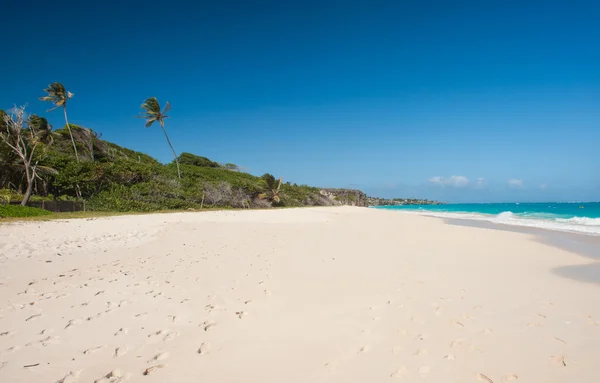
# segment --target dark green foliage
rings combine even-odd
[[[22,206],[18,205],[6,205],[0,204],[0,218],[19,217],[25,217],[40,216],[52,214],[50,211],[42,209]]]
[[[221,168],[221,165],[205,157],[195,155],[190,153],[184,152],[178,158],[180,165],[189,165],[201,167],[217,168]],[[231,165],[233,164],[228,164]]]

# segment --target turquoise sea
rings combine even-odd
[[[375,208],[411,212],[417,214],[446,218],[480,220],[503,224],[520,226],[537,227],[546,229],[588,234],[593,235],[600,235],[600,202],[575,202],[573,203],[505,203],[471,204],[421,205],[387,206],[380,206]]]

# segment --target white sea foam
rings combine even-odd
[[[496,215],[491,215],[472,213],[444,212],[422,211],[409,211],[415,214],[434,217],[452,219],[462,219],[484,221],[500,224],[539,228],[543,229],[600,236],[600,218],[579,217],[569,218],[542,218],[525,217],[519,216],[509,211],[503,212]]]
[[[563,223],[582,225],[591,226],[600,226],[600,218],[578,217],[572,217],[574,218],[564,219],[556,219],[556,221]]]

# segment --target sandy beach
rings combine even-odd
[[[600,283],[559,272],[566,268],[597,268],[598,260],[540,241],[532,234],[446,224],[442,219],[364,208],[340,207],[250,211],[196,212],[57,221],[0,224],[0,382],[105,382],[370,382],[562,382],[595,383],[600,381]]]

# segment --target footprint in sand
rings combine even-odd
[[[129,330],[128,328],[121,328],[113,335],[115,336],[124,335],[128,334]]]
[[[451,323],[455,326],[455,327],[460,328],[464,327],[464,324],[459,321],[456,320]]]
[[[427,334],[421,333],[416,336],[416,339],[419,340],[423,341],[429,338],[429,335]]]
[[[164,364],[160,364],[147,368],[143,373],[143,375],[148,375],[155,372],[159,370],[167,367],[168,366]]]
[[[40,317],[43,315],[41,314],[35,314],[25,319],[26,322]]]
[[[489,383],[494,383],[493,380],[486,375],[482,373],[478,373],[476,376],[477,379],[481,381],[485,381]]]
[[[202,355],[209,353],[211,349],[211,346],[209,342],[203,342],[200,346],[197,352]]]
[[[170,332],[166,334],[163,339],[163,342],[167,342],[172,340],[179,336],[179,332]]]
[[[164,336],[167,334],[168,334],[169,330],[167,329],[163,329],[165,330],[158,330],[149,334],[148,337],[149,338],[154,338]]]
[[[358,351],[357,354],[360,354],[368,351],[369,349],[370,348],[366,345],[362,346]]]
[[[217,305],[211,304],[209,304],[205,306],[205,310],[209,312],[207,313],[212,313],[213,311],[217,311],[221,308]]]
[[[455,360],[455,356],[452,354],[448,354],[444,356],[444,359],[451,361]]]
[[[148,361],[148,363],[152,363],[158,361],[164,360],[168,358],[170,356],[168,352],[161,352]]]
[[[129,347],[127,346],[123,346],[116,348],[114,353],[114,357],[119,357],[123,356],[127,354],[129,350]]]
[[[209,331],[213,329],[216,325],[216,323],[214,322],[205,322],[200,326],[203,326],[204,331]]]
[[[507,374],[502,377],[502,381],[506,383],[506,382],[510,382],[518,379],[518,376],[515,374]]]
[[[124,382],[127,378],[123,373],[122,371],[118,370],[113,370],[104,376],[94,381],[94,383],[119,383]]]
[[[75,383],[77,380],[81,372],[81,370],[77,371],[72,371],[67,374],[61,379],[58,380],[57,383]]]
[[[101,350],[105,348],[107,346],[103,345],[101,346],[99,346],[87,349],[88,350],[83,351],[83,354],[88,355],[92,354]]]
[[[2,352],[1,354],[9,354],[16,351],[20,349],[20,347],[18,346],[12,346]]]
[[[457,350],[461,349],[465,345],[465,341],[462,339],[455,339],[450,343],[450,347],[455,350]]]
[[[408,368],[404,366],[401,366],[394,372],[390,375],[393,378],[404,378],[408,373]]]
[[[493,330],[489,328],[486,328],[482,330],[481,329],[480,333],[485,334],[490,334],[494,331]]]
[[[28,347],[36,344],[40,344],[44,347],[46,347],[51,344],[55,344],[58,343],[58,339],[60,339],[56,336],[47,336],[46,338],[36,341],[30,342],[24,345]]]

